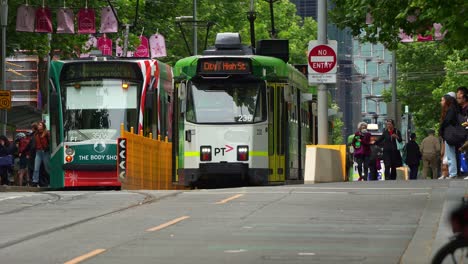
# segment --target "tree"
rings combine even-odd
[[[178,59],[188,56],[180,30],[174,21],[176,16],[190,16],[193,12],[193,0],[174,0],[140,1],[137,9],[136,1],[124,0],[116,0],[112,2],[121,24],[133,24],[130,28],[130,51],[138,44],[138,37],[141,33],[147,36],[158,32],[166,36],[166,45],[168,56],[162,60],[173,65]],[[197,13],[197,20],[204,21],[199,23],[198,34],[198,41],[199,53],[204,48],[206,33],[206,22],[210,21],[214,23],[208,36],[208,46],[213,44],[217,32],[240,32],[245,45],[250,43],[249,23],[247,17],[250,4],[248,0],[240,1],[220,0],[215,2],[211,1],[198,0]],[[306,63],[307,42],[316,35],[316,22],[310,19],[303,20],[295,14],[296,10],[295,5],[287,0],[281,0],[274,4],[275,23],[279,38],[288,38],[290,43],[291,63]],[[24,0],[10,0],[7,35],[7,46],[9,55],[18,50],[25,50],[43,57],[49,53],[47,34],[39,33],[16,32],[16,11],[19,6],[24,4]],[[63,58],[73,57],[84,51],[83,45],[88,39],[88,35],[70,34],[53,34],[50,49],[60,51]],[[265,1],[255,0],[255,9],[257,16],[255,22],[256,40],[269,38],[270,20],[269,4]],[[99,31],[100,19],[100,8],[107,6],[107,1],[89,1],[88,7],[96,9],[96,26]],[[63,5],[63,1],[55,0],[49,0],[46,5],[52,9],[53,28],[56,28],[55,9]],[[192,23],[186,23],[183,28],[192,47]],[[82,1],[70,1],[67,6],[76,11],[84,7]],[[111,39],[122,38],[123,28],[119,28],[119,33],[107,34]]]
[[[443,25],[442,32],[447,31],[442,43],[453,48],[463,48],[468,40],[468,29],[465,12],[468,10],[468,2],[464,0],[441,1],[431,0],[396,0],[392,1],[384,0],[363,0],[359,1],[351,0],[332,0],[333,4],[333,8],[330,12],[330,18],[338,27],[343,28],[349,27],[353,35],[366,42],[368,41],[374,43],[378,42],[383,43],[390,49],[396,49],[400,40],[398,36],[401,28],[408,35],[426,34],[431,32],[433,23],[439,23]],[[366,23],[366,18],[369,14],[372,18],[372,23]]]

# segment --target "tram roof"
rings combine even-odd
[[[288,81],[297,85],[304,92],[316,94],[316,90],[311,87],[309,87],[307,77],[290,64],[289,64],[278,58],[274,57],[255,55],[245,55],[229,56],[217,55],[215,56],[193,56],[181,59],[174,65],[174,79],[179,80],[187,79],[189,80],[193,78],[197,75],[197,64],[199,59],[204,58],[247,58],[252,61],[253,75],[263,80],[270,81]]]

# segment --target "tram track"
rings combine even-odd
[[[34,233],[22,236],[0,244],[0,250],[43,236],[51,234],[55,232],[64,230],[71,227],[75,226],[117,213],[121,212],[141,206],[148,204],[154,203],[167,198],[174,197],[183,192],[168,193],[167,195],[157,196],[151,195],[153,194],[137,191],[128,191],[143,196],[143,199],[124,207],[100,214],[57,226],[48,228]],[[51,196],[55,198],[54,200],[42,203],[5,212],[0,215],[11,214],[19,212],[29,208],[39,206],[43,206],[47,204],[55,203],[61,200],[64,197],[57,194],[51,193],[43,193]],[[75,196],[74,198],[80,198]]]

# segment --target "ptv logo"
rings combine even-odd
[[[217,156],[219,154],[223,156],[225,155],[225,153],[232,151],[234,148],[228,145],[225,145],[225,147],[218,148],[214,148],[214,155]]]

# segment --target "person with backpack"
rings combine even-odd
[[[370,151],[370,140],[371,134],[367,130],[367,123],[361,121],[358,125],[357,130],[352,141],[352,145],[354,149],[353,155],[357,165],[359,176],[359,181],[366,181],[368,177],[368,167]]]
[[[410,172],[409,177],[410,180],[415,180],[417,179],[419,164],[422,157],[419,146],[415,140],[416,140],[416,134],[411,132],[410,137],[410,141],[406,144],[404,148],[405,156],[405,162],[409,168]]]
[[[48,184],[48,180],[44,179],[40,179],[40,169],[42,164],[48,176],[49,174],[50,150],[50,135],[46,127],[45,122],[41,121],[37,125],[38,130],[34,135],[34,147],[36,155],[35,157],[33,179],[33,186],[40,187],[40,182],[44,184]],[[44,177],[46,175],[41,175]]]

